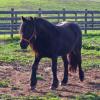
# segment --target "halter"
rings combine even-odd
[[[28,39],[25,38],[21,36],[22,40],[26,41],[26,42],[30,43],[30,42],[33,37],[33,33],[32,36]]]
[[[30,42],[34,36],[35,40],[36,38],[36,31],[34,27],[34,32],[33,33],[29,39],[27,39],[21,36],[22,40],[26,41],[27,42],[30,44],[32,42]]]

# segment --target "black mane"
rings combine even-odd
[[[43,18],[39,17],[35,17],[34,20],[37,30],[39,30],[40,27],[40,29],[44,27],[45,28],[45,32],[48,34],[51,34],[52,36],[52,34],[57,36],[59,34],[59,30],[58,32],[56,25],[54,25],[54,24],[49,22]],[[49,30],[49,31],[48,32],[48,30]],[[43,33],[42,32],[42,34],[43,34]]]

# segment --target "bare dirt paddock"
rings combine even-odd
[[[30,95],[35,96],[42,96],[49,92],[51,92],[50,87],[52,80],[52,74],[50,66],[51,66],[49,62],[45,62],[47,63],[40,63],[38,71],[38,75],[41,76],[38,81],[36,91],[34,91],[34,92],[30,90],[30,82],[31,68],[24,68],[21,66],[17,66],[6,64],[0,64],[0,81],[5,80],[9,80],[9,84],[8,87],[0,87],[0,94],[8,94],[14,96],[26,96]],[[78,73],[69,73],[69,80],[68,85],[63,87],[59,86],[59,88],[55,91],[57,94],[59,96],[63,98],[73,98],[77,95],[78,95],[89,92],[94,92],[98,94],[100,94],[100,68],[96,68],[94,69],[90,69],[86,71],[85,72],[85,78],[84,82],[80,82],[78,77]],[[62,63],[59,63],[58,68],[58,77],[60,81],[62,80],[63,76],[63,67]]]

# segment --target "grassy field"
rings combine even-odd
[[[39,8],[50,10],[50,9],[52,10],[56,9],[54,10],[61,10],[62,8],[66,8],[68,10],[86,10],[84,9],[93,10],[100,10],[100,0],[0,0],[0,10],[10,10],[11,8],[15,8],[15,10],[35,10]]]

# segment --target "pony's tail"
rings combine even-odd
[[[69,65],[69,71],[72,72],[76,72],[78,65],[78,61],[77,56],[74,52],[70,52],[72,53],[69,53],[67,57]]]

